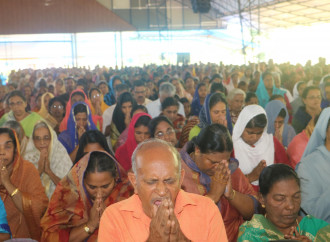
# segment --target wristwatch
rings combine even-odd
[[[84,229],[86,233],[91,234],[92,234],[90,228],[86,225],[88,224],[85,224]]]

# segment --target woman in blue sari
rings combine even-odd
[[[4,241],[11,238],[11,233],[10,228],[8,224],[6,211],[2,199],[0,199],[0,241]]]
[[[92,119],[91,111],[90,111],[89,107],[86,103],[82,102],[78,102],[73,105],[71,109],[70,114],[67,125],[67,130],[63,131],[58,137],[59,140],[63,145],[66,149],[72,161],[74,161],[77,152],[79,147],[78,143],[80,138],[85,131],[91,130],[95,130],[97,129]]]
[[[191,111],[192,115],[197,116],[198,116],[201,109],[203,105],[207,94],[207,90],[206,85],[205,83],[199,83],[196,88],[191,106]]]
[[[227,103],[225,96],[221,93],[213,93],[208,95],[207,96],[203,106],[199,114],[200,123],[192,128],[189,134],[189,140],[192,140],[191,139],[199,134],[200,130],[213,123],[217,123],[226,126],[230,133],[231,135],[232,133],[232,129],[233,129],[232,125],[231,118]]]
[[[104,102],[109,106],[110,106],[116,103],[115,87],[119,84],[123,83],[122,82],[119,76],[114,76],[110,79],[109,84],[109,91],[104,97]]]
[[[276,88],[274,82],[272,74],[270,72],[266,71],[267,72],[264,72],[260,78],[260,79],[256,92],[257,98],[258,96],[259,105],[265,108],[266,105],[269,101],[271,96],[274,95],[280,95],[284,97],[285,93],[285,91],[281,90],[278,88]]]
[[[330,157],[330,107],[323,110],[320,116],[308,143],[301,160],[296,169],[301,180],[302,198],[302,207],[307,213],[324,220],[330,223],[330,204],[329,200],[330,194]]]
[[[292,139],[294,138],[296,134],[295,131],[292,126],[288,124],[289,116],[289,114],[286,107],[281,101],[277,100],[272,100],[267,104],[265,109],[268,119],[268,126],[267,131],[269,134],[273,134],[283,146],[287,148]]]

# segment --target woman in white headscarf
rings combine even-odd
[[[297,166],[297,172],[301,181],[302,199],[302,204],[301,206],[307,213],[324,220],[330,223],[330,204],[329,200],[330,196],[330,123],[330,107],[323,110],[319,118],[302,157],[301,161]]]
[[[283,145],[272,135],[267,133],[267,116],[265,111],[260,105],[248,105],[242,110],[234,127],[232,139],[233,138],[235,157],[238,159],[240,168],[244,174],[245,174],[256,190],[258,190],[258,181],[260,173],[265,167],[274,163],[281,163],[290,164]]]
[[[39,172],[42,183],[45,189],[46,195],[50,198],[54,191],[58,183],[68,172],[72,166],[71,160],[66,150],[62,144],[58,141],[57,136],[54,130],[50,128],[46,122],[42,121],[37,123],[34,127],[33,133],[28,142],[24,156],[24,160],[25,159],[33,163]]]

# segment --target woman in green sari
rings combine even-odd
[[[300,181],[295,171],[290,167],[284,164],[274,164],[264,168],[259,177],[260,195],[260,201],[265,211],[265,215],[255,214],[251,220],[246,222],[240,226],[238,240],[239,242],[248,241],[266,241],[289,240],[309,242],[312,241],[327,241],[330,237],[330,225],[326,222],[308,215],[304,217],[298,215],[300,210],[301,198]]]
[[[31,136],[34,128],[34,126],[39,120],[44,121],[44,120],[38,113],[32,112],[28,112],[26,111],[27,103],[26,99],[22,92],[20,91],[15,90],[10,93],[7,99],[7,104],[10,108],[12,110],[1,117],[0,122],[0,126],[1,126],[6,122],[12,120],[19,122],[22,126],[24,130],[26,136],[29,137]]]

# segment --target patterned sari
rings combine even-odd
[[[251,220],[246,222],[240,226],[238,238],[237,242],[250,241],[265,241],[280,240],[285,240],[284,235],[266,218],[263,215],[255,214]],[[302,219],[297,227],[297,231],[302,235],[307,236],[311,240],[315,242],[323,242],[327,241],[330,237],[330,225],[326,222],[322,220],[313,217],[308,215]]]
[[[60,182],[57,186],[49,204],[47,211],[41,221],[41,225],[43,232],[42,237],[42,241],[50,241],[54,242],[61,241],[69,241],[70,233],[71,229],[87,223],[89,216],[89,212],[93,205],[83,184],[84,175],[90,159],[91,152],[83,157],[82,159],[75,164],[68,174]],[[126,174],[118,172],[119,176],[117,182],[110,195],[104,202],[106,206],[107,206],[127,198],[133,194],[133,189],[130,185],[127,179]],[[94,232],[86,241],[96,241],[98,234],[98,228]],[[117,170],[122,172],[122,170],[117,164]]]
[[[22,197],[23,213],[18,210],[12,199],[4,187],[0,185],[0,194],[6,209],[8,222],[11,229],[13,239],[14,238],[31,238],[36,240],[40,240],[41,233],[40,220],[46,209],[48,204],[48,200],[43,187],[37,170],[31,162],[22,159],[19,151],[20,149],[18,138],[16,136],[16,142],[17,146],[13,168],[10,178],[12,184],[19,189]]]
[[[199,194],[205,196],[210,189],[211,178],[200,170],[187,152],[187,147],[192,145],[188,143],[181,149],[180,153],[182,160],[182,167],[185,171],[185,175],[184,180],[182,184],[182,189],[188,192]],[[217,204],[223,218],[228,238],[228,241],[236,242],[239,227],[244,221],[242,215],[230,204],[226,198],[222,197]],[[231,158],[229,164],[229,168],[231,171],[231,175],[232,185],[233,189],[243,194],[249,195],[253,199],[255,210],[257,213],[258,202],[256,198],[257,194],[247,179],[239,168],[238,160]]]

